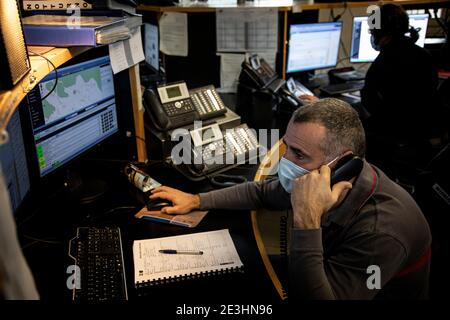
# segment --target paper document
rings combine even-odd
[[[133,248],[133,252],[135,272],[135,281],[137,288],[141,284],[156,282],[157,283],[172,279],[184,279],[197,274],[213,274],[225,270],[237,270],[243,266],[232,239],[227,228],[221,230],[168,237],[134,241]],[[163,253],[159,250],[168,251],[198,252],[196,254],[169,254]]]
[[[219,53],[221,58],[220,65],[220,88],[217,89],[217,91],[225,93],[233,92],[237,92],[237,86],[239,77],[241,70],[241,65],[245,58],[245,54],[231,53]]]
[[[244,51],[248,52],[265,51],[277,51],[278,36],[278,12],[276,8],[263,8],[259,9],[225,9],[217,10],[216,15],[217,51],[227,52],[234,51]]]
[[[160,35],[160,51],[168,55],[177,56],[188,56],[188,38],[187,13],[181,13],[165,12],[161,17],[159,21]]]
[[[145,59],[143,48],[142,44],[141,31],[140,27],[134,30],[130,39],[113,43],[109,45],[109,52],[113,73],[116,74],[121,71],[127,69]]]

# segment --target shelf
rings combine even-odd
[[[0,91],[0,133],[5,130],[12,115],[26,94],[48,74],[54,70],[50,63],[42,57],[38,56],[30,56],[31,70],[13,89],[6,91]],[[48,59],[57,67],[68,61],[77,55],[88,50],[90,47],[73,47],[71,48],[54,48],[43,54]]]
[[[241,4],[234,3],[232,4],[227,4],[224,0],[221,4],[218,1],[210,3],[209,2],[199,3],[201,2],[186,3],[178,4],[174,6],[164,6],[142,5],[138,6],[138,11],[142,11],[165,12],[183,12],[187,13],[192,12],[214,12],[220,9],[244,9],[267,8],[278,8],[279,11],[289,11],[292,9],[293,1],[291,0],[283,0],[261,1],[256,0],[254,1],[247,1]]]
[[[375,4],[396,3],[404,6],[407,5],[423,5],[426,7],[442,5],[446,4],[447,7],[450,3],[450,0],[397,0],[385,1],[341,2],[334,1],[329,3],[322,2],[316,4],[314,0],[304,0],[292,1],[288,0],[270,1],[248,1],[241,4],[233,4],[201,3],[197,2],[181,4],[178,4],[174,6],[160,6],[146,5],[142,4],[137,9],[142,12],[148,11],[161,13],[166,12],[213,12],[219,9],[227,9],[236,8],[240,9],[253,8],[278,8],[279,11],[293,11],[294,13],[309,10],[314,10],[349,7],[349,8],[364,7]]]
[[[295,1],[295,2],[291,10],[295,13],[307,10],[313,10],[342,8],[346,7],[350,8],[363,7],[367,7],[370,5],[380,5],[388,3],[393,3],[398,4],[403,6],[412,5],[422,5],[426,7],[441,5],[445,4],[448,6],[450,2],[449,0],[408,0],[374,1],[352,2],[340,2],[320,3],[316,3],[311,0],[302,0],[300,1]]]

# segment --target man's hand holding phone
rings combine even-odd
[[[291,202],[294,214],[294,227],[301,229],[319,229],[321,226],[321,218],[323,214],[327,212],[332,208],[340,204],[347,192],[352,188],[352,184],[347,181],[341,181],[330,187],[330,181],[331,169],[326,165],[322,165],[319,170],[315,170],[294,180],[291,196]]]

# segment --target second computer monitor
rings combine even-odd
[[[8,142],[0,146],[0,174],[3,173],[3,178],[9,193],[12,210],[16,213],[30,189],[30,181],[29,170],[27,162],[27,158],[23,136],[23,128],[18,109],[13,114],[7,128],[9,136]]]
[[[354,63],[363,62],[373,62],[380,52],[373,49],[371,45],[369,29],[367,15],[362,17],[354,17],[353,22],[350,62]],[[416,43],[419,47],[424,47],[426,33],[428,22],[428,14],[418,14],[416,15],[409,15],[409,23],[413,28],[419,29],[419,38]]]
[[[98,143],[106,139],[119,130],[118,129],[115,94],[112,70],[109,57],[102,57],[59,69],[57,73],[53,72],[43,79],[37,87],[29,93],[28,98],[29,109],[40,176],[45,176],[93,147]]]
[[[341,22],[326,22],[322,23],[298,24],[290,25],[289,32],[289,43],[287,57],[287,64],[286,73],[300,72],[318,69],[333,67],[337,65],[338,54],[342,24]]]

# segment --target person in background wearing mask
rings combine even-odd
[[[423,155],[425,159],[418,159],[419,163],[430,159],[428,154],[431,150],[430,139],[437,137],[442,133],[438,132],[443,126],[439,124],[441,120],[439,104],[437,98],[438,75],[431,56],[426,50],[415,44],[418,38],[418,31],[409,26],[408,14],[400,5],[392,4],[385,4],[380,6],[379,17],[379,28],[369,25],[372,47],[380,53],[370,67],[366,75],[365,85],[361,92],[361,102],[364,108],[370,113],[370,117],[364,121],[367,136],[368,152],[367,156],[370,161],[388,170],[390,160],[399,146],[407,146],[411,149],[414,159]]]
[[[364,160],[362,171],[350,181],[341,181],[330,187],[330,175],[338,160],[350,154],[364,158],[365,148],[365,137],[363,128],[356,111],[347,103],[337,99],[328,98],[314,102],[295,111],[288,125],[284,139],[287,149],[279,164],[278,175],[260,182],[250,182],[219,190],[193,195],[165,186],[160,187],[152,191],[151,199],[161,198],[171,201],[173,206],[163,208],[164,212],[170,214],[184,214],[196,208],[205,209],[221,208],[242,210],[263,207],[280,210],[293,209],[293,229],[291,233],[289,259],[289,283],[288,292],[290,299],[361,299],[384,298],[424,298],[427,294],[429,267],[429,252],[431,237],[428,225],[420,210],[408,193],[392,181],[381,171]],[[371,286],[368,271],[375,266],[379,269],[378,280]]]

